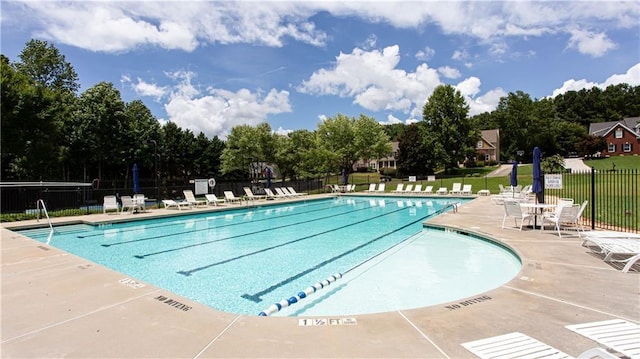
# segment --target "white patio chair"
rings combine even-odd
[[[384,183],[380,183],[376,192],[381,193],[385,193],[386,191],[386,184]]]
[[[135,211],[141,210],[141,206],[133,201],[133,198],[130,196],[121,196],[122,208],[122,212],[126,211],[132,213],[137,212]]]
[[[458,194],[458,196],[461,192],[462,183],[454,183],[452,184],[452,188],[449,192],[449,194]]]
[[[396,189],[391,191],[393,193],[402,193],[404,189],[404,184],[402,183],[399,184],[398,183]]]
[[[112,195],[108,195],[110,196],[104,196],[103,203],[103,213],[107,213],[107,211],[114,210],[118,213],[119,213],[120,209],[119,205],[118,205],[116,196]]]
[[[432,185],[428,185],[422,193],[427,194],[433,194],[433,187]]]
[[[526,211],[522,211],[522,209],[519,202],[510,200],[505,200],[503,204],[505,211],[502,224],[502,228],[507,228],[505,226],[505,222],[509,217],[514,218],[515,226],[518,227],[518,222],[517,224],[518,218],[520,221],[519,230],[522,230],[523,224],[525,219],[528,219],[530,223],[535,214]]]
[[[376,185],[375,183],[371,183],[369,186],[369,188],[364,192],[376,192]]]
[[[561,237],[561,227],[568,224],[577,225],[578,215],[580,214],[580,210],[581,206],[577,205],[559,204],[555,212],[548,212],[543,214],[541,220],[541,230],[545,229],[545,222],[549,222],[554,224],[554,228],[557,232],[559,237]],[[580,234],[578,229],[579,236]]]
[[[422,184],[416,184],[412,192],[409,193],[413,194],[418,194],[422,193]]]
[[[243,187],[243,189],[245,193],[245,198],[248,200],[254,201],[255,200],[266,199],[266,196],[260,195],[255,195],[249,187]]]
[[[461,195],[472,195],[472,185],[470,184],[465,184],[460,192]]]

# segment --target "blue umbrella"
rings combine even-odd
[[[343,167],[342,172],[342,184],[345,185],[347,184],[347,176],[346,171]]]
[[[137,164],[134,164],[133,167],[132,171],[133,173],[133,190],[134,194],[140,193],[139,176],[139,172]]]
[[[532,192],[539,194],[543,192],[542,180],[541,167],[541,151],[539,147],[535,147],[533,151],[533,175]]]
[[[270,167],[267,167],[266,170],[266,178],[267,188],[270,188],[271,186],[271,177],[272,173]]]
[[[514,161],[511,173],[510,180],[510,185],[513,187],[517,186],[517,174],[518,162],[516,161]]]

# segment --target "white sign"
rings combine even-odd
[[[563,188],[562,183],[562,175],[558,174],[545,174],[544,177],[544,185],[545,189],[561,189]]]
[[[409,182],[416,182],[416,176],[409,176]]]
[[[195,184],[195,194],[197,195],[204,194],[208,194],[208,180],[206,179],[196,179],[194,180]]]

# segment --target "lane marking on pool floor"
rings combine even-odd
[[[436,343],[431,340],[428,336],[400,311],[396,312],[405,319],[418,333],[430,343],[440,352],[447,358],[450,358]]]

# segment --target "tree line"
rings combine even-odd
[[[372,117],[361,115],[357,118],[338,114],[321,122],[315,130],[298,130],[285,135],[275,134],[267,123],[254,126],[242,125],[234,127],[225,141],[183,129],[171,122],[161,124],[141,100],[126,103],[112,83],[101,82],[79,94],[78,74],[57,48],[45,41],[30,40],[14,63],[1,54],[1,176],[3,181],[28,181],[39,180],[88,181],[92,179],[130,179],[133,162],[141,168],[140,177],[153,178],[156,173],[165,181],[183,182],[195,178],[220,177],[234,179],[262,176],[266,166],[274,166],[283,178],[315,176],[351,170],[356,162],[388,156],[391,152],[390,140],[399,141],[399,151],[395,154],[401,173],[421,175],[441,170],[455,171],[459,164],[475,157],[475,147],[482,129],[500,128],[501,137],[501,158],[517,159],[518,150],[529,152],[535,146],[541,147],[545,155],[579,152],[592,153],[603,144],[587,135],[588,123],[619,120],[624,117],[640,115],[640,88],[625,84],[570,92],[551,98],[537,100],[520,91],[502,98],[495,111],[468,117],[469,108],[461,94],[448,84],[438,87],[423,106],[423,120],[413,125],[381,125]]]

